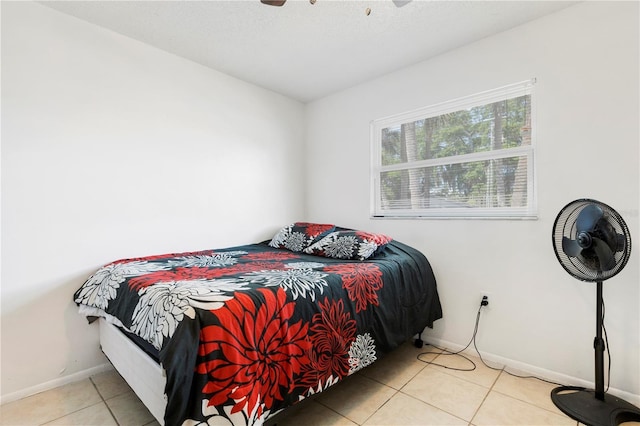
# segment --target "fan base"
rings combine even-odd
[[[605,394],[605,400],[600,400],[595,397],[595,391],[581,387],[561,386],[552,390],[551,394],[551,398],[554,404],[564,413],[573,419],[590,426],[606,426],[617,425],[624,422],[633,421],[640,421],[640,409],[629,403],[610,394]]]

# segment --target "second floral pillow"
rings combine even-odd
[[[297,222],[290,225],[283,227],[272,239],[268,246],[276,248],[284,248],[296,252],[301,252],[331,232],[335,230],[335,226],[330,224],[322,224],[303,222]]]
[[[320,256],[340,259],[361,260],[365,260],[373,256],[382,250],[392,239],[385,235],[353,230],[341,230],[330,233],[304,250],[305,253]]]

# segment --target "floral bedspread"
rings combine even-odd
[[[269,247],[266,242],[232,248],[120,260],[106,265],[93,274],[75,294],[74,299],[83,314],[107,317],[110,321],[146,340],[159,351],[159,359],[167,373],[165,425],[245,424],[257,425],[281,410],[327,388],[378,359],[442,316],[435,279],[427,259],[419,251],[393,240],[383,252],[366,261],[342,260],[299,253]]]

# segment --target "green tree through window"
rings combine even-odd
[[[532,120],[532,83],[528,82],[489,92],[373,122],[373,155],[372,160],[373,216],[470,216],[521,217],[534,215]]]

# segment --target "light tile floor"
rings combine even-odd
[[[417,360],[418,354],[434,349],[428,346],[418,350],[409,342],[389,355],[341,382],[325,392],[286,410],[268,421],[266,426],[331,425],[476,425],[578,425],[574,421],[562,414],[551,402],[549,395],[554,385],[534,379],[517,378],[499,370],[493,370],[483,365],[478,358],[472,358],[477,367],[474,371],[455,371]],[[0,406],[0,425],[97,425],[150,426],[158,423],[117,373],[113,371]],[[469,364],[463,358],[434,354],[421,356],[423,360],[466,369]]]

